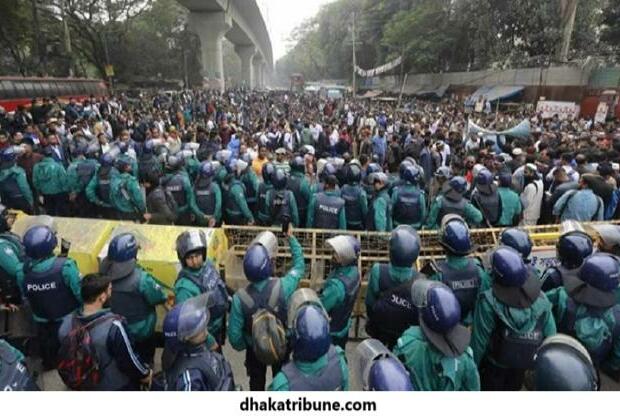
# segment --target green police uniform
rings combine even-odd
[[[149,305],[152,306],[152,311],[146,318],[140,321],[126,325],[128,333],[137,342],[141,342],[154,335],[157,318],[155,307],[166,302],[167,296],[155,278],[142,269],[137,267],[141,273],[138,285],[138,291]]]
[[[146,204],[137,179],[132,175],[128,173],[124,173],[114,179],[111,190],[111,195],[112,201],[116,209],[121,212],[127,214],[133,214],[141,216],[146,212]]]
[[[478,294],[478,299],[480,295],[491,287],[491,277],[484,269],[478,259],[472,258],[475,264],[477,265],[480,283]],[[458,256],[447,254],[446,257],[446,262],[449,267],[455,270],[464,270],[468,265],[469,257],[462,256]],[[471,325],[473,321],[473,310],[462,320],[462,323],[467,326]],[[436,272],[431,277],[432,280],[442,281],[442,272]]]
[[[468,347],[464,353],[457,357],[449,357],[444,355],[429,342],[420,328],[414,325],[406,330],[398,340],[393,352],[404,364],[410,374],[412,382],[417,390],[426,391],[480,391],[480,380],[477,367],[474,361],[472,348]]]
[[[86,187],[86,195],[88,200],[96,205],[100,207],[110,208],[114,206],[113,205],[106,203],[101,200],[97,194],[98,180],[97,176],[99,171],[102,167],[98,167],[93,177],[90,181]],[[115,185],[120,174],[116,168],[111,168],[110,175],[110,191],[112,185]],[[112,192],[110,192],[110,198],[112,198]]]
[[[311,198],[308,206],[307,215],[307,220],[306,227],[311,228],[314,224],[314,216],[315,208],[317,204],[316,199],[316,194],[313,194]],[[346,230],[347,226],[345,208],[344,210],[344,206],[338,214],[338,229],[342,230]],[[340,197],[341,195],[339,191],[324,191],[324,194],[328,196]]]
[[[499,187],[498,190],[501,202],[501,214],[498,222],[498,226],[514,226],[518,223],[518,219],[522,212],[522,204],[518,194],[510,188],[503,187]]]
[[[92,179],[88,181],[88,183],[84,185],[81,184],[81,181],[77,171],[79,164],[91,164],[95,166],[95,171],[93,174],[93,178],[96,173],[100,165],[95,159],[84,159],[82,160],[77,160],[71,163],[67,171],[67,184],[69,192],[77,194],[81,193],[85,190]]]
[[[427,215],[427,207],[426,196],[425,192],[416,186],[409,183],[405,183],[396,188],[392,191],[391,198],[391,203],[397,203],[398,198],[401,192],[404,193],[419,193],[419,204],[421,211],[419,218],[420,222],[410,225],[415,229],[420,229],[423,225]],[[398,226],[405,223],[402,223],[393,216],[393,226]]]
[[[34,204],[33,195],[25,173],[24,169],[14,164],[12,167],[6,169],[0,170],[0,184],[7,182],[10,178],[14,178],[15,181],[23,197],[28,203],[32,207]]]
[[[464,218],[470,226],[477,226],[481,224],[483,220],[482,213],[470,202],[468,200],[463,209],[464,214]],[[438,224],[442,221],[437,219],[440,211],[442,207],[443,196],[441,195],[436,198],[431,207],[426,224],[427,229],[438,229]]]
[[[343,267],[339,267],[332,271],[328,276],[320,296],[321,303],[329,314],[332,310],[345,304],[346,294],[345,286],[339,278],[339,276],[348,277],[357,275],[357,266],[347,266]],[[340,331],[331,332],[332,337],[341,338],[347,336],[352,322],[350,316],[345,327]]]
[[[293,260],[293,266],[284,277],[281,278],[281,283],[282,291],[287,302],[293,293],[297,288],[300,281],[304,274],[305,268],[303,250],[298,240],[294,237],[288,237],[289,245]],[[228,332],[229,341],[233,348],[239,351],[252,347],[252,336],[244,333],[244,319],[241,302],[238,294],[234,294],[232,304]],[[262,290],[268,284],[269,278],[253,284],[258,290]]]
[[[161,181],[161,185],[166,185],[170,179],[177,175],[181,175],[183,184],[183,189],[185,196],[186,205],[177,207],[177,219],[188,213],[193,214],[199,222],[205,221],[205,214],[198,208],[194,191],[188,175],[184,170],[180,170],[180,171],[168,174],[163,177]]]
[[[299,227],[300,225],[298,209],[296,201],[293,192],[289,190],[285,190],[289,205],[289,210],[290,220],[294,227]],[[266,202],[270,203],[273,195],[277,193],[275,189],[270,189],[272,190],[267,191],[266,198]],[[273,220],[273,217],[270,217],[271,221],[274,226],[281,225],[275,220]]]
[[[241,212],[241,214],[247,223],[254,223],[254,217],[249,209],[245,196],[245,189],[242,183],[238,180],[233,180],[229,186],[230,190],[229,194],[231,199],[233,200],[237,207]],[[233,212],[230,205],[232,203],[224,202],[224,211],[226,216],[233,218],[238,218],[240,215]]]
[[[67,179],[67,174],[63,166],[50,157],[46,157],[34,165],[33,170],[33,185],[37,192],[44,195],[54,195],[68,192]]]
[[[310,376],[322,371],[327,366],[328,360],[327,353],[313,362],[293,361],[296,367],[304,374]],[[346,391],[349,389],[348,376],[348,368],[344,351],[340,347],[336,347],[336,351],[339,361],[339,365],[343,379],[342,383],[341,390]],[[283,372],[279,372],[274,378],[268,389],[270,391],[289,391],[289,383],[287,377]]]
[[[377,192],[375,196],[372,200],[372,208],[373,214],[368,216],[373,217],[374,223],[374,231],[381,232],[391,232],[393,228],[392,223],[391,208],[391,202],[387,187],[383,188],[381,191]]]
[[[137,160],[136,160],[130,156],[125,154],[118,156],[117,161],[118,162],[128,163],[131,167],[131,172],[137,180],[139,176],[139,169]]]
[[[613,335],[616,325],[616,320],[614,316],[614,307],[608,308],[601,311],[597,310],[597,316],[587,316],[588,307],[580,303],[574,302],[576,309],[575,308],[576,321],[574,327],[574,332],[570,332],[589,350],[596,349],[604,346],[604,342],[611,338],[612,342],[611,349],[607,357],[603,360],[601,365],[605,371],[616,371],[620,370],[620,337]],[[569,297],[564,287],[560,287],[550,291],[546,294],[553,306],[553,314],[555,321],[558,326],[562,325],[567,312],[568,299]]]

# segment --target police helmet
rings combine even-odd
[[[322,181],[324,181],[328,176],[333,175],[335,176],[337,173],[337,168],[333,163],[327,162],[324,166],[319,176]]]
[[[172,171],[176,171],[182,168],[184,164],[183,158],[181,156],[177,155],[167,155],[165,159],[165,166],[167,170]]]
[[[418,168],[412,165],[407,165],[401,172],[401,179],[402,179],[412,184],[417,184],[420,180],[421,176],[420,172]]]
[[[203,260],[206,260],[206,254],[207,242],[205,233],[201,230],[192,230],[184,232],[177,237],[176,244],[177,257],[184,267],[186,265],[185,260],[189,254],[198,251],[202,251]]]
[[[265,163],[262,168],[261,170],[261,174],[263,179],[263,182],[267,184],[271,184],[271,177],[272,175],[275,171],[275,166],[271,163]]]
[[[435,177],[440,178],[448,179],[452,178],[452,171],[450,167],[446,166],[440,166],[435,173]]]
[[[212,162],[206,161],[202,163],[201,163],[199,172],[202,178],[212,178],[215,174],[216,173],[213,166]]]
[[[54,153],[52,146],[48,146],[42,148],[41,153],[46,157],[52,157]]]
[[[478,172],[478,173],[475,179],[476,183],[476,185],[486,186],[487,185],[491,185],[493,181],[493,175],[488,169],[484,168]]]
[[[23,242],[26,255],[33,259],[39,259],[48,257],[52,255],[53,251],[57,245],[57,237],[55,232],[48,226],[40,225],[36,225],[29,228],[24,235]]]
[[[563,334],[556,335],[546,338],[534,357],[534,386],[536,391],[596,391],[598,387],[598,373],[585,347],[574,338]]]
[[[585,259],[593,253],[593,243],[591,238],[583,232],[578,231],[574,231],[565,234],[560,237],[556,246],[557,255],[560,262],[563,266],[569,269],[574,269],[580,267]]]
[[[618,287],[620,276],[620,262],[617,258],[610,254],[602,253],[595,253],[586,259],[581,267],[579,274],[580,279],[587,284],[599,290],[606,292],[615,291]]]
[[[284,170],[280,169],[276,169],[276,171],[272,173],[271,178],[271,183],[276,190],[282,190],[286,187],[288,180],[288,178]]]
[[[6,148],[1,151],[0,152],[0,162],[6,162],[11,163],[16,161],[17,155],[15,147],[11,146]]]
[[[339,235],[334,237],[327,240],[326,243],[332,248],[333,252],[337,255],[339,262],[340,266],[348,266],[356,263],[359,254],[356,250],[355,244],[356,240],[349,235]]]
[[[524,285],[528,277],[527,269],[520,254],[512,248],[505,246],[501,246],[494,251],[491,255],[491,260],[492,272],[494,276],[495,282],[508,287],[520,287]]]
[[[321,308],[315,305],[304,305],[298,312],[293,327],[293,358],[298,361],[309,362],[315,361],[319,358],[327,353],[331,344],[329,322],[325,313]]]
[[[232,152],[229,150],[221,150],[215,153],[215,159],[219,161],[222,165],[226,165],[228,162],[232,157]]]
[[[375,163],[372,163],[368,165],[366,172],[366,182],[370,184],[372,180],[372,179],[371,175],[374,173],[378,173],[382,172],[382,169],[380,165]]]
[[[451,289],[447,287],[430,287],[427,291],[426,304],[421,308],[420,315],[425,324],[433,331],[440,333],[444,333],[450,330],[460,322],[461,314],[461,309],[459,303]]]
[[[448,184],[450,188],[454,191],[458,193],[463,194],[467,191],[467,182],[464,177],[458,176],[451,179],[450,180]]]
[[[512,186],[512,175],[511,173],[507,171],[502,171],[498,176],[498,180],[500,188],[501,187],[508,188]]]
[[[393,357],[387,357],[376,360],[370,369],[369,374],[368,383],[370,391],[413,391],[414,389],[409,374],[402,364],[398,360]]]
[[[99,156],[100,150],[100,148],[98,144],[91,144],[86,147],[86,149],[84,153],[85,157],[91,159],[95,159]]]
[[[106,167],[110,167],[113,166],[115,159],[113,155],[109,153],[104,153],[100,158],[100,162],[102,166]]]
[[[239,176],[247,169],[248,165],[246,162],[240,159],[232,159],[228,162],[227,166],[227,170],[232,174],[236,176]]]
[[[247,250],[244,256],[243,265],[244,274],[248,280],[253,283],[261,281],[271,277],[273,269],[272,265],[272,261],[270,257],[269,252],[266,247],[259,243],[253,243]]]
[[[166,316],[163,323],[163,330],[166,348],[172,350],[178,350],[178,347],[192,338],[207,330],[208,323],[210,318],[208,308],[208,294],[205,293],[187,300],[173,307],[172,309]]]
[[[112,261],[120,263],[136,259],[139,248],[138,242],[133,234],[129,233],[123,233],[114,237],[109,244],[107,257]]]
[[[304,173],[305,171],[305,161],[303,157],[301,156],[295,156],[293,160],[291,162],[291,170],[295,172],[299,172]]]
[[[349,163],[345,169],[345,179],[348,184],[360,184],[362,177],[362,169],[358,164],[354,163]]]
[[[154,152],[155,146],[153,140],[149,140],[144,143],[143,152],[148,154],[152,154]]]
[[[409,160],[405,160],[401,162],[399,166],[399,177],[402,178],[403,178],[404,172],[408,167],[413,166],[413,163]]]
[[[439,234],[440,237],[439,242],[447,251],[455,255],[459,255],[463,256],[471,253],[473,249],[469,228],[467,224],[463,218],[455,214],[448,214],[442,218]]]
[[[500,236],[500,244],[510,247],[514,249],[519,252],[524,260],[528,260],[531,253],[533,244],[527,231],[517,228],[508,228],[503,231]]]
[[[417,233],[411,226],[405,225],[401,225],[392,231],[389,243],[389,251],[391,264],[398,267],[411,267],[418,258],[420,250],[420,241]]]

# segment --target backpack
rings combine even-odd
[[[72,390],[94,390],[101,380],[101,373],[104,367],[100,366],[97,355],[95,346],[90,335],[89,331],[97,325],[112,318],[117,319],[122,319],[116,315],[106,316],[102,316],[82,326],[76,316],[72,315],[72,325],[70,333],[61,341],[59,351],[58,372],[64,383]]]

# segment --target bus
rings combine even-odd
[[[68,102],[69,98],[74,98],[79,101],[87,99],[92,95],[99,96],[105,96],[109,93],[107,86],[103,80],[95,79],[69,78],[47,78],[13,77],[0,77],[0,106],[4,108],[7,112],[14,112],[19,105],[29,106],[34,98],[48,98],[54,96],[61,102]]]

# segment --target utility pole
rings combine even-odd
[[[560,13],[562,37],[559,51],[557,57],[560,62],[564,62],[568,61],[568,56],[575,20],[577,7],[579,0],[560,0]]]
[[[65,51],[67,55],[69,64],[68,68],[69,77],[74,78],[74,60],[72,52],[71,40],[69,27],[67,17],[67,0],[61,0],[62,13],[63,27],[64,31]]]
[[[356,69],[357,65],[356,58],[356,19],[355,21],[356,14],[353,10],[352,29],[352,55],[353,69],[352,82],[353,98],[356,98],[356,93],[357,89],[356,82]]]

